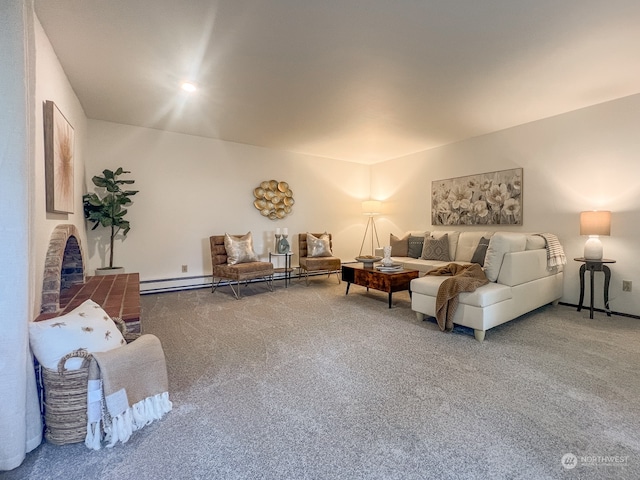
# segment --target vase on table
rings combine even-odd
[[[289,253],[290,245],[287,240],[287,234],[284,234],[278,242],[277,247],[277,252],[280,254],[285,254]]]
[[[381,262],[383,266],[388,267],[393,265],[393,261],[391,258],[391,246],[384,246],[383,249],[384,256]]]

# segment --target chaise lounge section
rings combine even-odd
[[[479,342],[484,340],[486,331],[549,303],[556,303],[563,296],[563,265],[549,257],[545,237],[535,234],[505,232],[496,232],[491,234],[483,261],[483,269],[490,283],[470,292],[459,293],[457,309],[453,318],[453,323],[474,329],[474,336]],[[419,319],[436,316],[436,299],[440,285],[448,277],[427,275],[411,281],[412,307]],[[451,256],[454,263],[469,264],[478,247],[480,240],[487,232],[433,232],[440,237],[447,233]],[[446,261],[398,257],[393,257],[407,268],[419,269],[423,273],[450,263]]]

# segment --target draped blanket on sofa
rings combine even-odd
[[[427,272],[426,275],[437,276],[452,276],[442,282],[439,287],[436,299],[436,316],[437,322],[441,331],[451,331],[453,328],[453,318],[458,305],[458,295],[462,292],[470,292],[475,291],[478,287],[490,283],[479,264],[462,265],[454,263],[450,263]]]

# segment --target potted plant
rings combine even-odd
[[[99,225],[110,228],[110,243],[109,266],[97,269],[96,273],[115,273],[123,267],[113,267],[114,247],[114,241],[117,234],[121,232],[125,237],[131,228],[129,222],[124,218],[127,212],[126,206],[132,203],[130,197],[139,192],[132,190],[123,190],[120,186],[134,184],[134,180],[119,179],[120,175],[131,173],[120,168],[114,172],[107,169],[103,170],[102,175],[92,177],[92,183],[104,191],[97,193],[88,193],[83,196],[84,216],[88,221],[93,223],[92,231],[96,229]]]

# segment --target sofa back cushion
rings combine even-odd
[[[490,238],[494,232],[478,231],[464,231],[459,234],[455,256],[455,261],[464,262],[471,262],[474,254],[479,244],[481,238]]]
[[[546,244],[544,238],[541,236],[533,234],[528,234],[526,242],[526,250],[531,250],[542,249],[546,248]]]
[[[498,278],[504,257],[505,253],[524,251],[526,247],[526,235],[521,233],[497,232],[491,237],[485,258],[484,269],[486,276],[491,282],[495,282]]]

